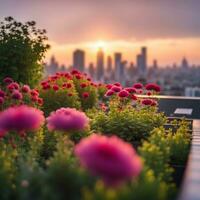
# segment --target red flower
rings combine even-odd
[[[108,90],[105,95],[105,96],[109,97],[107,96],[112,96],[114,93],[114,91],[112,90]]]
[[[143,87],[144,86],[140,83],[135,83],[135,85],[134,83],[132,87],[138,89],[142,89]]]
[[[33,102],[38,102],[38,96],[32,96],[31,99]]]
[[[9,84],[13,82],[13,79],[9,77],[5,77],[7,78],[4,78],[3,82],[7,84]]]
[[[71,83],[67,83],[66,86],[67,88],[71,88],[72,86],[72,84]]]
[[[11,94],[12,99],[21,100],[23,97],[21,93],[17,90],[15,90],[12,94],[12,96]]]
[[[38,98],[37,101],[39,105],[43,105],[43,99],[42,98]]]
[[[136,93],[136,89],[131,87],[128,87],[124,89],[126,90],[130,93]]]
[[[80,87],[83,88],[87,87],[87,84],[86,83],[82,83],[81,82]]]
[[[114,85],[111,89],[112,91],[116,92],[120,92],[121,91],[121,87],[117,86]]]
[[[33,96],[38,96],[40,94],[34,89],[32,90],[31,90],[30,94]]]
[[[119,92],[118,95],[119,97],[124,98],[129,96],[129,92],[127,90],[123,90]]]
[[[27,93],[30,92],[30,87],[28,85],[24,85],[21,90],[23,93]]]
[[[89,97],[89,93],[88,92],[84,92],[82,95],[83,98],[86,99]]]
[[[70,97],[74,95],[71,93],[66,94]]]
[[[145,86],[146,90],[152,90],[158,92],[160,92],[161,89],[160,86],[154,83],[150,83]]]
[[[82,78],[80,74],[76,74],[75,77],[76,79],[80,80]]]
[[[132,95],[131,98],[133,101],[137,100],[137,96],[136,95]]]
[[[152,105],[152,100],[150,99],[143,99],[141,103],[144,105]]]
[[[157,106],[157,102],[154,100],[152,100],[151,106]]]
[[[110,89],[114,86],[111,84],[107,84],[106,87],[108,89]]]
[[[77,70],[75,69],[74,68],[71,72],[72,75],[79,74],[81,73]]]
[[[113,85],[120,87],[121,87],[121,84],[118,82],[114,83]]]
[[[59,90],[59,86],[57,85],[53,85],[53,89],[54,91],[58,91]]]

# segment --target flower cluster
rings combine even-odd
[[[43,103],[43,99],[39,96],[39,92],[35,89],[31,89],[28,85],[21,85],[16,82],[15,82],[10,78],[8,77],[4,79],[5,86],[3,90],[2,88],[0,91],[0,105],[2,105],[1,109],[4,109],[12,105],[19,105],[24,104],[32,106],[41,106]]]
[[[75,153],[80,160],[82,166],[89,170],[93,175],[100,176],[104,181],[108,185],[115,186],[121,183],[134,177],[138,176],[142,168],[142,164],[140,158],[136,153],[131,145],[123,141],[115,136],[108,137],[95,134],[87,138],[82,139],[80,143],[76,145],[75,149]]]

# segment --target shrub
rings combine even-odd
[[[46,52],[50,46],[46,42],[47,38],[45,34],[46,34],[46,30],[38,29],[36,27],[36,22],[32,21],[29,21],[24,24],[15,20],[11,17],[7,17],[4,21],[1,22],[0,27],[0,80],[3,80],[3,78],[8,76],[14,79],[19,82],[33,86],[38,83],[38,82],[42,77],[43,70],[43,66],[42,61]]]

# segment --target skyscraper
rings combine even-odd
[[[110,75],[112,72],[112,58],[113,57],[109,56],[107,58],[107,73]]]
[[[120,53],[116,53],[114,54],[115,62],[115,79],[119,81],[121,76],[121,72],[120,74],[121,71],[122,59],[122,54]]]
[[[78,70],[83,72],[85,68],[85,52],[82,50],[78,49],[74,51],[73,56],[73,68],[77,69]]]
[[[141,54],[138,54],[136,60],[137,60],[137,64],[138,72],[141,73],[145,73],[147,68],[147,49],[146,47],[142,47],[141,50]]]
[[[96,69],[97,71],[96,76],[98,77],[96,77],[98,81],[102,79],[104,75],[104,53],[101,48],[100,48],[98,52],[97,53],[97,62]]]

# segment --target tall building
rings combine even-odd
[[[113,57],[109,56],[107,58],[107,73],[110,75],[112,72],[112,58]]]
[[[120,53],[116,53],[114,54],[115,62],[115,79],[118,81],[120,81],[121,74],[122,60],[122,54]]]
[[[137,66],[139,73],[145,73],[147,69],[147,49],[146,47],[142,47],[141,50],[141,54],[137,55],[137,60],[136,58],[137,62]]]
[[[88,71],[91,77],[94,78],[95,76],[95,68],[93,63],[90,63],[88,69]]]
[[[181,65],[182,69],[188,69],[189,65],[187,59],[184,57],[182,60]]]
[[[102,80],[102,79],[104,75],[104,53],[101,48],[100,48],[98,52],[97,53],[97,57],[96,72],[96,77],[98,81]]]
[[[83,72],[85,68],[85,52],[82,50],[78,49],[74,51],[73,56],[73,68],[77,69],[78,70]]]

